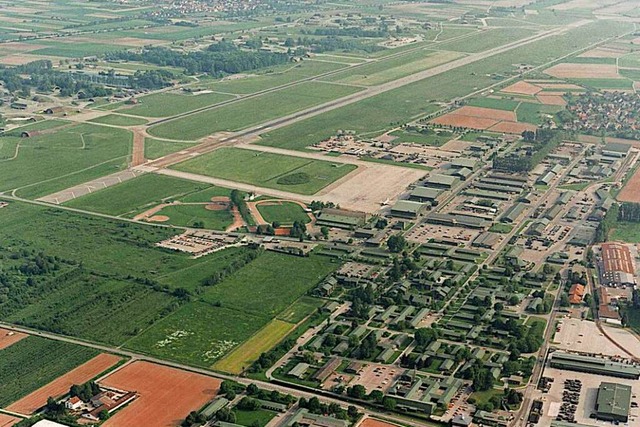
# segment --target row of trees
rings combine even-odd
[[[233,44],[226,42],[213,43],[207,50],[185,53],[162,47],[148,47],[141,52],[121,51],[106,54],[107,59],[119,61],[123,60],[149,63],[161,66],[169,66],[183,68],[186,74],[192,75],[204,73],[215,77],[219,77],[228,74],[234,74],[266,67],[287,63],[290,59],[288,54],[260,51],[252,51],[242,50]]]

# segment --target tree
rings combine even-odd
[[[384,396],[383,392],[379,390],[373,390],[369,395],[369,399],[379,404],[383,402]]]
[[[258,394],[259,390],[257,386],[253,383],[252,383],[247,386],[246,391],[247,395],[252,396]]]
[[[383,400],[383,406],[386,410],[391,411],[395,410],[397,405],[397,404],[396,400],[390,397],[385,397]]]
[[[401,234],[391,235],[387,242],[388,249],[393,253],[398,253],[402,252],[405,248],[407,244],[406,239]]]
[[[357,384],[347,389],[347,395],[354,398],[359,399],[364,399],[366,396],[366,389],[363,385]]]
[[[417,346],[421,348],[425,347],[438,338],[437,331],[432,328],[421,328],[416,330],[414,337]]]
[[[330,231],[328,227],[324,226],[322,226],[320,230],[324,238],[327,239],[329,238],[329,231]]]

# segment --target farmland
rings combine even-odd
[[[182,142],[166,141],[149,138],[145,138],[145,157],[149,159],[157,159],[167,155],[173,153],[192,147],[194,143]]]
[[[220,131],[236,131],[254,125],[316,105],[357,92],[359,88],[340,85],[333,85],[328,83],[308,82],[274,92],[268,93],[252,99],[242,100],[236,103],[208,110],[173,120],[151,127],[149,133],[153,136],[178,140],[196,140]]]
[[[356,166],[344,164],[334,164],[328,161],[312,160],[257,151],[233,148],[223,148],[213,152],[185,162],[173,167],[177,170],[211,176],[222,179],[289,191],[302,194],[313,194],[354,170]]]
[[[111,114],[90,120],[93,123],[103,124],[115,126],[120,126],[124,127],[129,126],[143,125],[147,123],[146,120],[134,117],[130,117],[122,115]]]
[[[45,385],[97,355],[97,351],[73,345],[31,336],[11,346],[0,351],[0,383],[4,384],[0,391],[0,406],[4,407]]]
[[[176,421],[185,418],[189,412],[200,409],[205,403],[215,397],[220,387],[220,380],[163,366],[138,361],[127,366],[104,379],[101,384],[123,390],[136,390],[140,396],[133,402],[104,423],[105,427],[138,427],[142,425],[150,427],[162,427],[170,425],[177,425]]]
[[[58,378],[9,406],[8,410],[23,414],[32,414],[47,403],[47,399],[52,396],[57,397],[68,393],[70,387],[75,384],[82,384],[95,378],[101,374],[109,370],[123,360],[119,357],[110,354],[102,353],[76,368],[71,370]]]
[[[269,350],[285,338],[290,331],[294,328],[293,324],[285,322],[275,319],[258,332],[252,337],[238,347],[224,358],[213,365],[214,369],[234,374],[240,374],[244,369],[248,367],[263,353]]]

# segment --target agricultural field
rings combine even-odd
[[[262,95],[255,98],[243,100],[232,104],[200,112],[150,127],[149,132],[152,136],[169,139],[180,140],[196,140],[221,131],[236,131],[310,107],[358,92],[362,88],[316,82],[306,82],[298,85]]]
[[[213,365],[214,369],[233,374],[240,374],[243,370],[247,368],[263,353],[271,349],[286,337],[293,329],[296,325],[276,319],[268,324],[248,340],[239,346],[224,358]]]
[[[102,385],[123,390],[136,390],[139,395],[137,399],[107,420],[103,425],[107,427],[138,427],[143,425],[151,427],[160,427],[178,425],[178,420],[184,419],[191,411],[198,410],[215,397],[220,388],[221,381],[215,378],[146,362],[137,361],[110,375],[101,381]]]
[[[292,202],[275,202],[263,202],[256,204],[256,208],[260,213],[265,221],[270,224],[277,222],[283,225],[290,225],[297,221],[304,223],[307,223],[311,221],[308,214],[305,211],[299,204]]]
[[[146,174],[119,184],[70,201],[64,205],[84,210],[119,216],[126,216],[131,217],[147,208],[151,208],[161,203],[172,201],[193,193],[212,187],[209,185],[156,174]]]
[[[70,344],[53,341],[38,337],[30,336],[0,351],[0,382],[3,386],[0,390],[0,406],[5,407],[52,381],[76,367],[98,355],[98,351]]]
[[[251,150],[234,148],[223,148],[177,165],[173,168],[181,171],[211,176],[218,178],[303,194],[313,194],[340,178],[355,170],[356,166],[347,164],[301,158]]]
[[[186,92],[162,92],[137,98],[137,105],[125,106],[118,109],[117,112],[129,115],[153,118],[169,117],[195,110],[201,108],[217,104],[235,98],[229,94],[215,93],[208,93],[190,94]]]
[[[149,329],[126,343],[127,347],[170,359],[200,366],[211,366],[239,345],[247,341],[281,313],[294,319],[293,314],[286,312],[287,308],[329,273],[339,266],[328,259],[317,256],[302,258],[265,251],[256,259],[212,287],[202,289],[201,301],[188,303],[169,316],[156,323]],[[296,310],[299,317],[312,306],[308,304]],[[284,325],[291,322],[281,322],[276,329],[284,335]],[[192,280],[201,278],[200,272],[194,270]],[[211,328],[212,323],[218,327]]]
[[[28,138],[0,137],[0,145],[11,144],[14,148],[14,156],[3,159],[0,171],[0,191],[22,188],[17,193],[24,197],[39,197],[81,182],[105,175],[104,170],[118,171],[126,166],[132,142],[132,135],[129,131],[88,124],[78,124],[58,129],[54,129],[49,133],[42,133]]]

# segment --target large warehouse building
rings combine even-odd
[[[632,391],[631,386],[606,382],[602,382],[598,390],[595,409],[597,418],[601,420],[610,421],[627,422],[628,420]]]
[[[601,246],[600,275],[601,284],[607,286],[612,286],[631,285],[635,284],[635,267],[633,257],[629,248],[627,245],[613,242],[614,243],[603,243]]]
[[[557,351],[551,354],[550,362],[550,366],[555,368],[615,377],[631,379],[640,379],[640,369],[633,365],[616,362],[613,362],[607,359],[595,357],[578,355]]]

